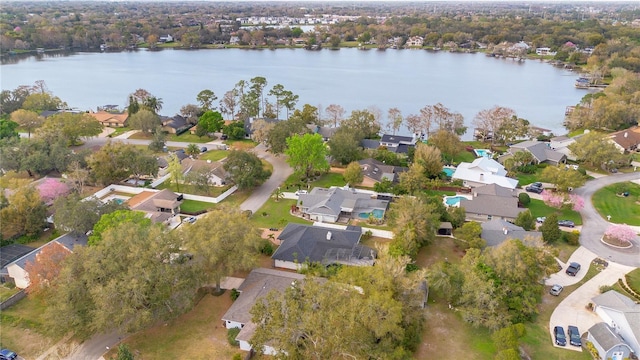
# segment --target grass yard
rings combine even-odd
[[[44,314],[46,306],[42,299],[28,296],[11,307],[0,312],[1,326],[1,334],[0,341],[2,348],[9,348],[16,352],[26,359],[34,359],[61,339],[63,334],[50,333],[47,328],[44,321]]]
[[[221,318],[231,305],[230,291],[227,291],[220,296],[205,295],[191,311],[171,321],[157,325],[151,328],[133,335],[123,341],[135,355],[136,359],[150,360],[155,359],[230,359],[237,353],[242,353],[239,349],[228,344],[226,336],[227,331],[222,323]],[[105,356],[107,359],[114,358],[118,351],[114,348]]]
[[[237,150],[248,150],[252,149],[258,145],[255,141],[247,139],[242,139],[240,140],[226,140],[225,142],[229,147],[234,149]]]
[[[191,213],[195,213],[203,210],[207,211],[215,207],[217,205],[213,203],[192,200],[188,200],[184,199],[180,207],[181,212]]]
[[[309,183],[309,191],[315,187],[321,187],[328,188],[332,186],[344,186],[346,183],[341,173],[333,172],[329,172],[322,175],[316,180]],[[302,181],[299,174],[294,173],[285,181],[283,191],[288,191],[292,192],[299,189],[303,189],[307,187],[307,183],[304,181]]]
[[[454,163],[458,164],[462,162],[466,162],[470,163],[474,161],[476,158],[475,154],[465,150],[464,150],[456,154],[453,158],[453,163]]]
[[[269,199],[256,213],[252,215],[250,221],[260,228],[284,228],[288,222],[289,223],[311,224],[311,222],[295,216],[289,215],[290,207],[296,204],[296,200],[282,199],[277,202],[273,199]]]
[[[616,196],[616,185],[612,185],[602,188],[593,194],[592,202],[597,211],[605,218],[611,214],[611,222],[620,224],[625,223],[629,225],[640,225],[640,185],[629,182],[625,183],[625,184],[630,195],[626,197]]]
[[[218,161],[228,156],[229,151],[223,150],[210,150],[198,156],[198,160],[203,160]]]
[[[627,283],[635,292],[640,294],[640,269],[635,269],[627,274],[626,279]]]
[[[5,285],[1,286],[0,287],[0,302],[2,302],[19,292],[20,289],[15,287],[11,288],[10,288]]]
[[[166,141],[171,141],[191,143],[205,143],[211,141],[212,139],[207,136],[200,137],[187,131],[187,132],[184,133],[180,135],[172,134],[167,134]]]
[[[542,172],[546,166],[538,166],[537,165],[536,170],[533,174],[517,173],[517,178],[519,181],[519,185],[523,187],[534,182],[539,181],[540,181],[540,176]]]
[[[112,133],[111,133],[109,137],[113,138],[126,132],[132,130],[130,127],[120,127],[116,128],[113,128],[116,130]]]
[[[220,195],[233,186],[231,185],[219,186],[209,186],[209,195],[204,191],[198,190],[195,186],[187,184],[180,184],[179,191],[176,186],[173,182],[165,181],[156,188],[160,190],[165,189],[169,189],[177,193],[183,193],[204,196],[216,197]],[[208,203],[212,206],[215,206],[215,204]],[[185,200],[186,202],[191,200]]]
[[[139,139],[148,140],[152,139],[152,134],[150,133],[146,133],[141,131],[137,131],[139,132],[133,134],[129,136],[129,139]]]
[[[562,220],[564,219],[573,221],[577,225],[582,225],[582,220],[579,212],[574,211],[570,209],[558,209],[548,206],[541,200],[531,199],[531,203],[527,206],[531,212],[534,218],[541,217],[545,217],[555,212],[558,216],[558,220]]]

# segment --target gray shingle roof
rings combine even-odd
[[[283,242],[272,256],[273,259],[285,261],[302,263],[306,261],[315,262],[322,262],[331,249],[353,249],[359,242],[362,234],[360,228],[349,230],[344,230],[299,224],[289,223],[278,237]]]
[[[517,196],[517,192],[513,189],[508,188],[495,184],[489,184],[474,188],[473,191],[474,194],[483,195],[490,195],[509,198]]]
[[[602,322],[594,324],[588,331],[591,335],[605,351],[608,351],[614,347],[625,343],[622,339],[618,337],[606,323]]]
[[[545,142],[533,141],[527,141],[511,146],[510,151],[512,154],[520,150],[526,150],[530,152],[539,162],[550,161],[558,163],[562,161],[566,156],[563,154],[554,150],[549,147],[549,143]]]
[[[359,161],[360,167],[361,165],[363,175],[372,179],[379,182],[385,179],[393,182],[397,182],[399,173],[405,172],[409,168],[387,165],[379,161],[372,158],[368,158]]]
[[[333,188],[329,189],[315,187],[309,194],[301,194],[298,199],[297,205],[307,209],[305,213],[314,214],[325,214],[335,216],[339,216],[343,209],[350,211],[353,209],[362,209],[363,212],[369,212],[375,209],[379,209],[386,210],[389,201],[383,200],[371,199],[371,195],[357,192],[340,188]]]
[[[31,262],[35,261],[36,255],[42,251],[45,247],[49,246],[53,243],[57,243],[63,246],[73,252],[73,249],[77,246],[87,246],[87,236],[83,235],[74,236],[70,232],[57,238],[47,243],[7,265],[15,264],[24,270],[27,262]]]
[[[4,268],[8,264],[21,257],[36,249],[32,247],[20,244],[11,244],[0,248],[0,267]]]
[[[460,200],[459,206],[464,207],[466,212],[470,213],[495,216],[499,217],[516,218],[520,212],[527,210],[523,208],[518,208],[518,199],[514,197],[510,198],[498,196],[480,195],[472,200],[464,198]]]
[[[535,231],[526,231],[521,227],[500,219],[491,219],[493,220],[481,224],[482,229],[481,238],[485,240],[488,246],[495,246],[499,245],[508,239],[518,239],[522,240],[526,238],[542,239],[542,233]],[[507,232],[505,235],[505,229]]]

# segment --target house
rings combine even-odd
[[[508,239],[518,239],[522,240],[527,239],[533,239],[542,241],[542,236],[541,232],[535,231],[526,231],[521,227],[501,219],[492,219],[492,220],[481,223],[482,230],[481,234],[481,238],[485,240],[487,246],[498,246]]]
[[[76,236],[69,233],[61,236],[55,239],[32,251],[8,264],[6,267],[8,272],[8,276],[13,280],[16,286],[21,289],[27,288],[30,284],[29,276],[26,269],[28,263],[33,263],[42,250],[49,246],[56,244],[63,246],[67,250],[68,250],[71,254],[76,246],[87,246],[87,237],[83,235]]]
[[[576,157],[568,147],[572,144],[576,142],[576,141],[581,135],[575,137],[559,136],[551,138],[549,145],[551,149],[555,151],[565,155],[568,160],[576,161],[577,159]]]
[[[229,176],[227,172],[224,168],[222,163],[220,162],[208,160],[197,160],[189,158],[185,158],[181,163],[182,168],[185,176],[191,171],[196,171],[204,168],[207,172],[209,177],[209,184],[216,186],[222,186],[226,184]]]
[[[289,223],[278,237],[281,244],[272,256],[275,267],[295,270],[299,270],[306,263],[320,263],[326,266],[332,264],[343,264],[361,266],[373,265],[376,254],[374,250],[366,246],[360,245],[362,230],[359,226],[347,226],[344,230],[336,228]]]
[[[417,141],[416,137],[403,136],[395,135],[384,134],[380,140],[380,146],[387,148],[387,150],[391,151],[395,153],[407,153],[409,147],[414,147]]]
[[[252,117],[248,117],[250,118],[245,118],[244,123],[245,137],[249,139],[253,139],[253,124],[255,120],[259,120],[260,119],[257,119]],[[278,122],[280,120],[268,118],[261,118],[260,120],[263,120],[268,123],[272,123],[274,124]],[[225,125],[229,125],[226,123],[225,121]]]
[[[109,112],[102,110],[97,112],[89,112],[88,114],[94,118],[102,125],[106,127],[116,128],[123,127],[127,126],[128,118],[128,113],[124,112],[125,113],[119,113]]]
[[[498,161],[503,164],[505,160],[511,157],[516,153],[520,151],[525,151],[530,153],[533,157],[534,163],[538,164],[541,163],[545,163],[556,166],[567,161],[566,155],[560,152],[554,150],[550,147],[550,143],[535,140],[531,141],[526,141],[512,145],[507,151],[507,153],[499,157]]]
[[[307,127],[314,134],[320,134],[325,142],[329,140],[335,133],[338,129],[339,128],[335,128],[322,126],[312,124],[308,124]]]
[[[616,132],[609,135],[610,140],[611,140],[621,153],[629,152],[640,151],[640,126],[634,126],[634,127]]]
[[[181,134],[186,131],[194,125],[189,123],[188,123],[186,118],[180,115],[176,115],[172,117],[161,117],[162,126],[162,130],[163,130],[172,134]]]
[[[471,163],[464,162],[460,163],[451,177],[454,180],[458,179],[463,181],[463,185],[467,187],[476,187],[490,184],[494,184],[511,189],[516,189],[519,180],[506,177],[507,172],[503,166],[495,160],[484,157],[479,157]]]
[[[255,324],[251,322],[252,315],[250,313],[251,308],[259,301],[267,295],[272,292],[284,293],[286,289],[299,282],[304,281],[305,276],[297,273],[263,268],[258,268],[251,271],[247,277],[237,289],[240,294],[227,311],[222,317],[222,320],[226,329],[237,328],[241,329],[235,340],[239,342],[240,349],[246,351],[251,351],[252,348],[249,342],[253,335],[256,328]],[[263,349],[266,354],[275,355],[276,351],[272,347]]]
[[[171,35],[167,34],[169,35],[164,35],[159,37],[159,42],[163,43],[167,43],[175,41],[174,40],[174,39]]]
[[[177,215],[180,213],[180,209],[183,199],[182,195],[178,195],[168,189],[164,189],[158,192],[144,191],[132,197],[128,201],[129,207],[133,210],[145,212],[150,219],[155,223],[159,223],[163,222],[168,223]]]
[[[315,221],[333,223],[337,222],[341,218],[361,218],[366,219],[372,214],[377,218],[382,219],[390,201],[373,199],[370,194],[359,192],[354,189],[330,188],[331,189],[315,187],[310,193],[299,195],[297,206],[300,210],[305,218]]]
[[[424,42],[424,38],[420,36],[412,36],[406,41],[405,46],[408,47],[422,47]]]
[[[587,340],[595,347],[598,352],[600,359],[617,359],[615,360],[629,359],[630,355],[633,351],[618,334],[615,333],[613,329],[603,322],[599,322],[589,328],[587,335]]]
[[[540,48],[536,48],[536,54],[540,56],[555,56],[556,54],[556,52],[554,52],[550,49],[552,48],[544,47],[538,47]]]
[[[520,212],[526,211],[526,208],[518,208],[518,198],[515,189],[500,186],[496,184],[491,184],[477,187],[472,189],[472,199],[460,198],[459,207],[464,207],[467,221],[489,221],[494,219],[498,219],[508,221],[514,221]]]
[[[610,330],[609,333],[601,326],[595,329],[594,336],[595,340],[601,341],[599,350],[606,351],[607,356],[602,358],[612,358],[611,351],[623,351],[624,346],[620,346],[619,342],[626,345],[636,354],[640,354],[640,305],[628,297],[614,290],[611,290],[592,298],[595,313],[602,319],[604,325]],[[627,358],[628,354],[622,358]]]
[[[399,181],[399,174],[408,170],[406,167],[387,165],[379,161],[372,158],[368,158],[359,161],[362,172],[364,178],[362,184],[363,186],[372,187],[376,183],[386,180],[396,183]]]
[[[6,266],[11,263],[36,249],[25,245],[19,244],[10,244],[0,248],[0,282],[3,283],[10,280]]]

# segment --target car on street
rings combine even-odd
[[[203,147],[200,148],[200,151],[203,153],[208,151],[208,148],[203,146]]]
[[[573,228],[575,227],[575,223],[573,221],[567,220],[559,220],[558,222],[558,226],[568,227]]]
[[[558,284],[554,284],[551,288],[549,292],[550,294],[555,296],[559,296],[563,289],[563,286],[562,286]]]
[[[571,276],[576,276],[576,275],[579,271],[581,267],[581,265],[580,264],[575,262],[571,262],[567,268],[565,273]]]
[[[565,333],[563,327],[559,326],[555,326],[554,328],[554,332],[555,344],[561,346],[566,346],[566,338]]]
[[[540,194],[544,189],[542,187],[528,186],[524,189],[528,192],[537,193],[535,194]]]
[[[544,222],[546,219],[546,217],[539,217],[536,219],[537,223],[544,223]]]
[[[4,349],[0,350],[0,360],[13,360],[17,358],[18,356],[16,353],[8,349]]]
[[[580,333],[577,327],[575,326],[568,326],[568,331],[569,341],[571,345],[576,346],[581,346],[581,338]]]

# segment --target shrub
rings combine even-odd
[[[519,202],[524,206],[526,206],[530,204],[531,200],[529,194],[523,192],[518,195]]]
[[[562,239],[570,245],[579,245],[579,239],[580,233],[577,231],[574,231],[570,232],[563,232]]]
[[[238,353],[236,353],[232,358],[232,360],[242,360],[242,355]]]
[[[602,285],[604,286],[600,286],[599,289],[600,293],[605,293],[611,290],[614,290],[614,287],[610,285]]]
[[[260,252],[265,255],[270,256],[272,255],[274,251],[274,247],[272,243],[268,240],[263,240],[263,241],[260,248]]]
[[[239,297],[240,293],[237,289],[233,288],[232,290],[231,288],[230,298],[231,296],[232,301],[234,301]]]
[[[236,336],[237,336],[241,329],[239,328],[231,328],[227,330],[227,339],[229,344],[233,346],[239,346],[239,342],[235,340]]]

